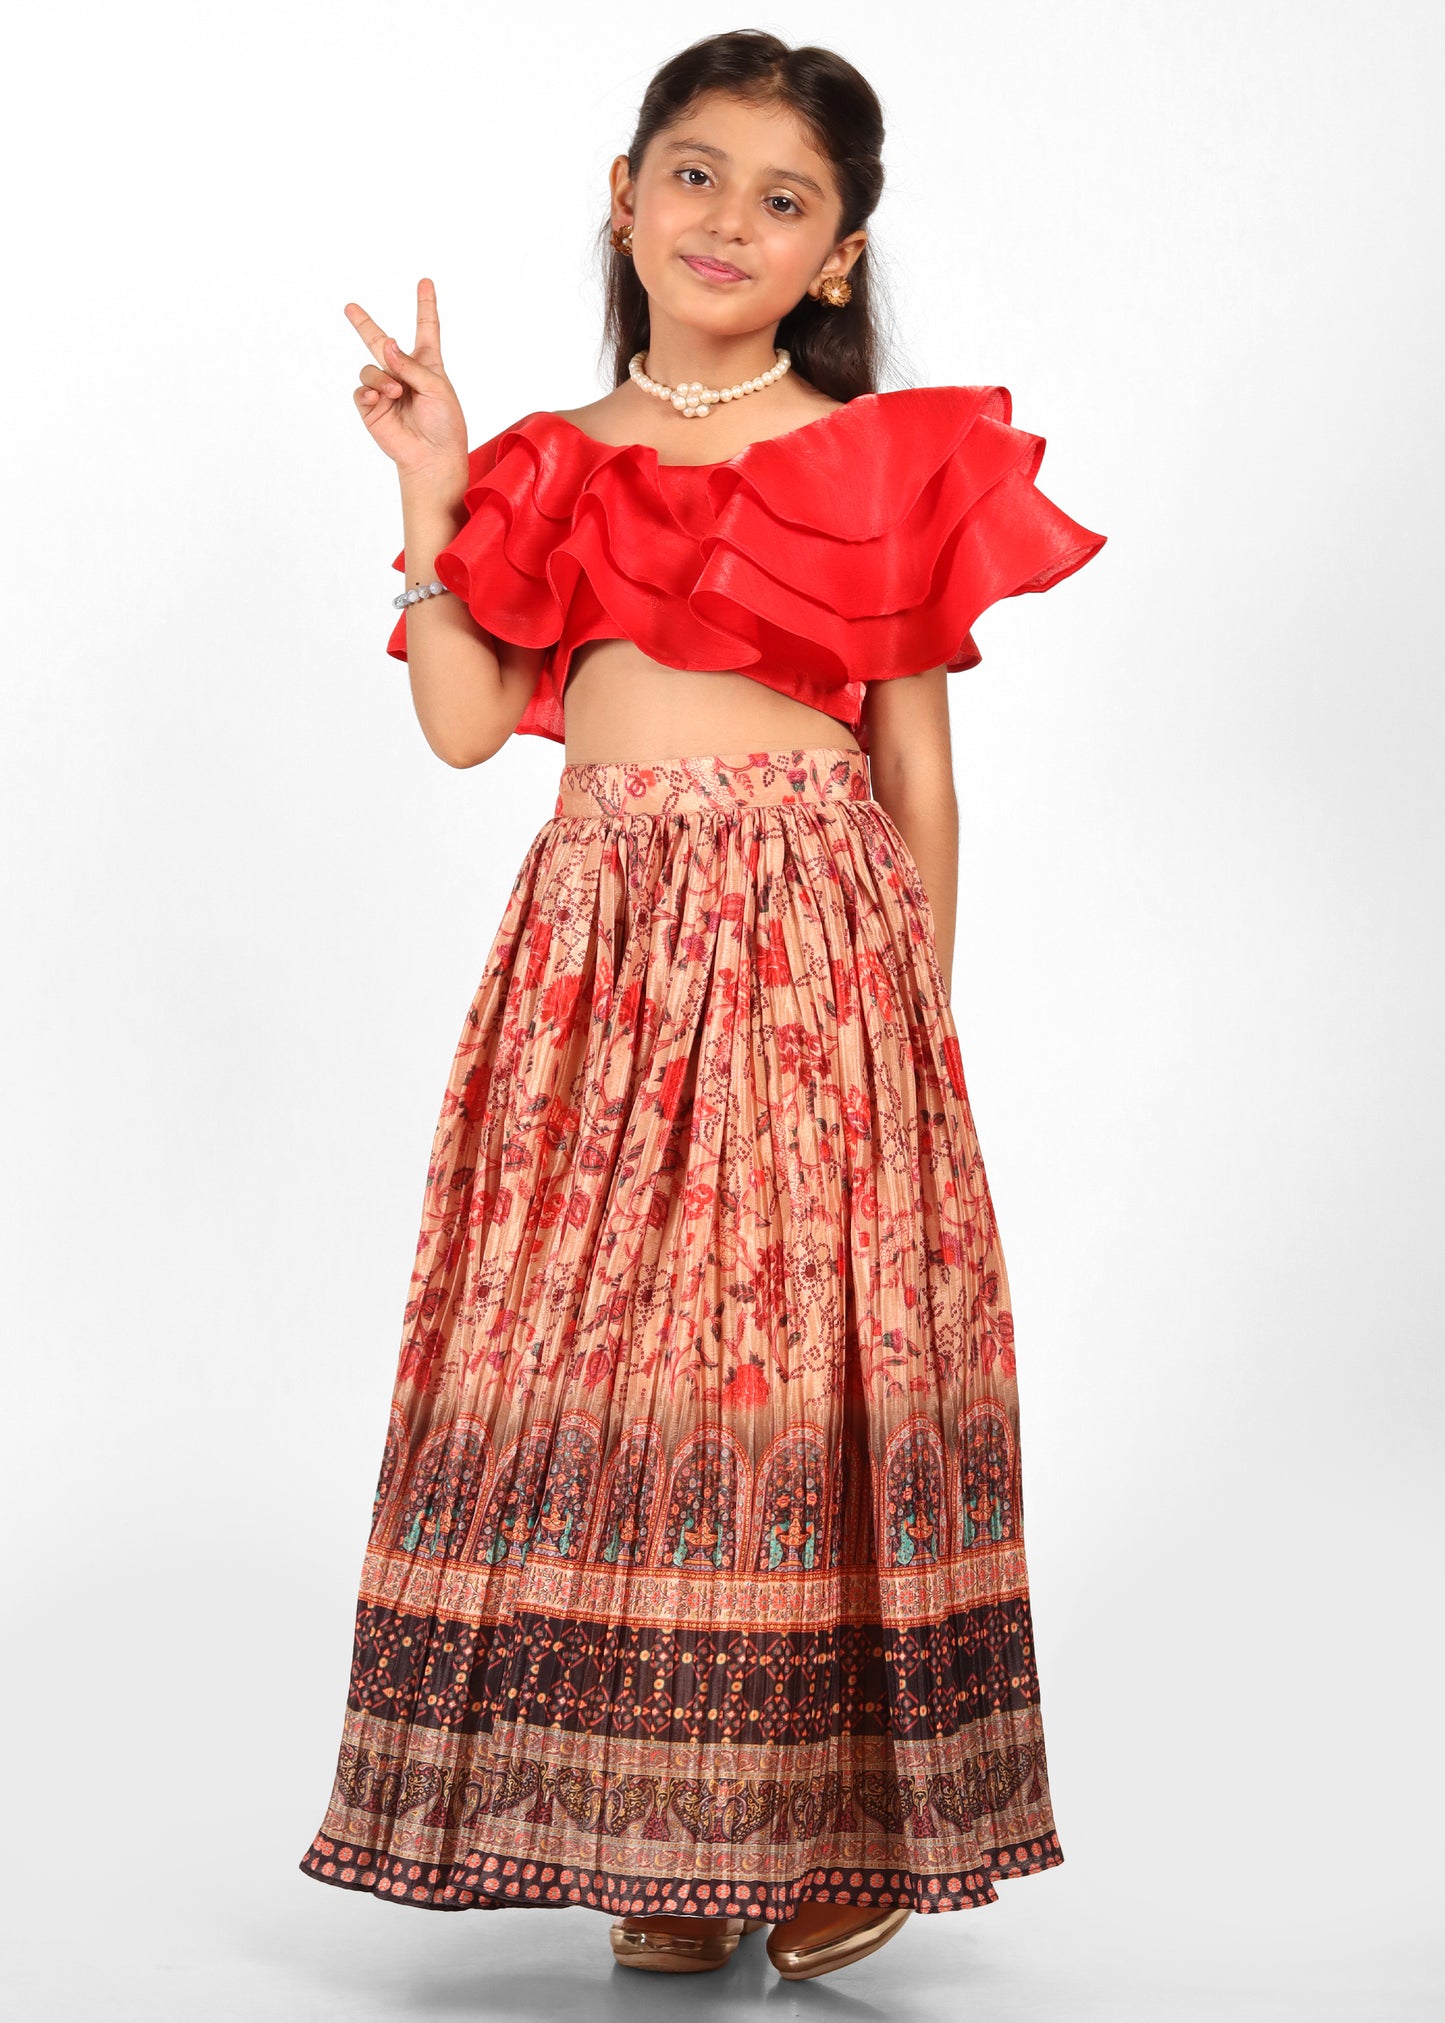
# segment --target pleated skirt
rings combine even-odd
[[[1025,1558],[1015,1343],[1005,1267],[920,870],[852,748],[811,748],[564,766],[554,812],[526,849],[455,1052],[428,1167],[420,1235],[358,1598],[348,1696],[333,1791],[302,1871],[330,1884],[437,1910],[522,1906],[787,1918],[801,1897],[937,1913],[996,1901],[996,1882],[1057,1866]]]

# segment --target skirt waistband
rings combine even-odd
[[[562,769],[554,816],[666,816],[706,809],[725,815],[750,806],[868,800],[872,795],[866,754],[853,748],[820,746],[726,753],[711,753],[642,761],[619,761],[567,764]]]

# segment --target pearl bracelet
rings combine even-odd
[[[421,585],[397,595],[393,599],[394,608],[403,608],[423,599],[446,593],[447,587],[442,583],[435,579],[428,584]]]

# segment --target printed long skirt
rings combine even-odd
[[[801,1897],[936,1913],[996,1901],[996,1881],[1057,1866],[1023,1540],[1017,1383],[1008,1285],[924,885],[904,838],[871,793],[866,756],[848,747],[565,765],[554,812],[526,850],[454,1058],[427,1174],[423,1221],[360,1588],[348,1698],[332,1797],[301,1869],[328,1883],[435,1910],[542,1905],[786,1918]]]

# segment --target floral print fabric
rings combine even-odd
[[[802,1895],[936,1912],[993,1901],[997,1880],[1057,1865],[1024,1555],[1017,1379],[1008,1283],[923,883],[902,836],[870,791],[866,756],[850,748],[808,748],[563,767],[555,809],[526,850],[457,1047],[431,1152],[420,1235],[357,1610],[351,1679],[333,1793],[301,1868],[326,1882],[440,1910],[522,1905],[784,1917]]]

